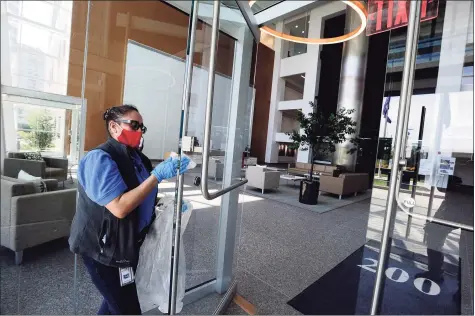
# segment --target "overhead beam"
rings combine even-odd
[[[223,5],[220,9],[220,15],[219,19],[220,23],[220,31],[225,33],[229,35],[234,38],[239,38],[239,30],[241,26],[246,24],[246,22],[240,11],[237,9],[230,8]],[[211,25],[212,21],[213,11],[213,4],[207,3],[199,3],[199,10],[198,19],[207,23]],[[188,14],[191,9],[191,1],[174,0],[170,0],[165,2]]]
[[[281,19],[286,16],[289,15],[295,11],[299,10],[312,5],[320,0],[311,0],[307,1],[284,1],[272,6],[271,7],[260,12],[255,15],[256,21],[259,26],[277,19]]]

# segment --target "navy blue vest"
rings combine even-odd
[[[139,245],[138,218],[138,209],[134,210],[122,219],[117,218],[106,208],[92,201],[87,195],[83,187],[78,182],[78,192],[76,212],[72,223],[69,243],[71,251],[78,254],[85,255],[105,265],[117,267],[123,267],[136,266],[138,261]],[[108,141],[96,148],[107,152],[116,163],[123,179],[128,188],[127,191],[134,189],[140,184],[136,176],[134,165],[130,156],[132,149],[118,142],[110,137]],[[146,169],[151,173],[152,165],[149,159],[144,155],[140,151],[136,150]]]

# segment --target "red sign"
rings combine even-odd
[[[368,12],[366,32],[368,36],[408,25],[409,9],[411,0],[368,0]],[[438,0],[422,0],[421,13],[421,22],[436,18],[438,14]]]

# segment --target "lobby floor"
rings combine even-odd
[[[236,252],[236,274],[239,294],[256,307],[258,314],[300,314],[286,303],[318,279],[370,239],[378,239],[382,226],[385,192],[373,191],[373,198],[368,191],[365,199],[358,199],[341,205],[335,196],[335,208],[322,213],[315,212],[273,199],[269,199],[254,192],[242,191],[239,198],[238,221],[238,242]],[[12,252],[4,248],[0,248],[1,287],[0,314],[73,314],[76,300],[73,289],[74,265],[74,256],[68,251],[67,240],[63,239],[26,250],[24,256],[24,263],[20,266],[14,265]],[[184,197],[192,202],[194,208],[184,235],[184,239],[187,267],[186,288],[197,285],[215,277],[216,242],[221,199],[209,201],[203,199],[198,187],[192,185],[193,175],[186,177]],[[78,261],[78,283],[77,314],[95,314],[101,301],[100,295],[91,282],[81,261]],[[217,299],[210,297],[185,307],[182,314],[208,314],[215,308]],[[415,241],[419,239],[423,224],[415,221],[411,233]],[[161,183],[160,192],[167,195],[174,192],[174,183]],[[403,232],[404,215],[397,214],[396,233]],[[245,314],[237,305],[231,303],[226,314]],[[448,245],[458,243],[460,235],[455,232],[448,236]],[[470,299],[465,299],[465,313],[473,309]],[[465,266],[472,267],[467,273],[473,277],[473,262],[467,260]],[[466,296],[474,289],[469,286],[462,294]],[[218,182],[209,188],[214,190],[221,186]],[[473,242],[470,249],[464,250],[473,253]],[[425,248],[421,247],[419,251],[423,254]],[[448,248],[447,252],[454,251]]]

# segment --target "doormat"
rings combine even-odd
[[[379,253],[379,248],[372,247],[367,244],[361,247],[294,298],[287,303],[304,315],[354,315],[369,314],[374,285]],[[427,266],[418,262],[395,254],[391,254],[385,273],[385,277],[380,314],[391,315],[397,314],[442,315],[449,315],[460,314],[460,284],[460,273],[458,267],[453,265],[451,271],[458,271],[455,275],[444,274],[444,282],[439,284],[424,278],[415,278],[416,273],[427,271]]]

